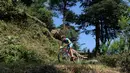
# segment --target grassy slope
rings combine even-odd
[[[30,19],[30,23],[28,23],[25,25],[20,24],[16,24],[13,22],[9,23],[11,22],[8,22],[0,21],[0,46],[2,46],[4,40],[10,37],[12,37],[18,40],[14,42],[17,43],[18,43],[22,45],[27,49],[30,49],[35,51],[38,55],[44,62],[51,62],[49,61],[54,62],[56,59],[56,53],[58,49],[58,42],[45,35],[48,32],[45,29],[47,28],[43,27],[42,27],[36,23],[31,20]]]
[[[47,37],[47,32],[45,27],[42,27],[35,22],[31,20],[29,20],[29,22],[25,25],[21,24],[17,24],[14,22],[10,22],[0,21],[0,47],[3,44],[5,39],[7,40],[7,38],[12,37],[18,41],[13,41],[16,43],[20,43],[18,44],[24,45],[25,48],[30,50],[34,50],[38,55],[38,57],[40,57],[42,59],[43,63],[52,63],[52,64],[56,62],[57,58],[56,59],[58,48],[58,42],[50,37],[48,35]],[[114,69],[101,65],[85,65],[77,64],[77,65],[72,63],[71,65],[60,65],[62,64],[54,65],[43,65],[39,66],[30,65],[24,66],[25,64],[18,66],[20,67],[14,66],[13,67],[15,68],[8,67],[5,65],[1,65],[0,67],[1,73],[8,73],[13,72],[18,73],[22,73],[26,71],[28,73],[36,72],[37,73],[47,72],[50,73],[93,73],[120,73],[115,69]]]
[[[49,34],[46,29],[47,28],[43,27],[37,23],[32,20],[33,19],[28,19],[26,24],[24,23],[10,22],[0,21],[0,45],[1,47],[6,39],[7,41],[10,37],[14,38],[14,42],[23,45],[26,49],[30,50],[34,50],[36,54],[37,53],[39,58],[41,58],[44,65],[36,65],[36,66],[31,64],[26,66],[23,66],[27,64],[20,65],[18,68],[17,65],[12,67],[13,66],[9,66],[7,67],[6,65],[0,64],[0,73],[9,73],[13,72],[17,73],[21,73],[25,72],[30,73],[34,72],[39,73],[47,72],[48,73],[118,73],[120,72],[116,69],[111,68],[106,66],[100,65],[86,65],[76,64],[78,65],[71,63],[73,64],[63,65],[60,64],[56,65],[48,65],[48,63],[54,64],[57,60],[58,42],[58,41],[53,39],[49,36],[47,35]],[[44,64],[46,63],[47,65]],[[16,40],[18,41],[15,41]]]

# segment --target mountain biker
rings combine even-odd
[[[73,47],[72,49],[73,45],[72,41],[68,38],[67,39],[65,35],[62,35],[61,38],[62,42],[61,46],[62,45],[65,43],[69,52],[70,52],[71,60],[72,61],[73,61],[75,57],[74,58],[73,51]]]

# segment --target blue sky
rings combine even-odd
[[[89,50],[90,48],[90,51],[94,50],[92,49],[95,48],[95,37],[93,37],[93,36],[89,34],[90,35],[86,35],[85,33],[83,33],[79,35],[79,39],[78,42],[79,44],[83,44],[83,43],[85,44],[80,47],[81,50],[87,47]],[[77,14],[81,14],[82,10],[83,9],[79,7],[80,5],[80,3],[76,3],[78,4],[70,9],[72,10]],[[54,23],[55,25],[56,23],[56,27],[62,24],[62,17],[60,14],[59,18],[55,17],[53,17]],[[124,0],[126,3],[127,4],[130,6],[130,3],[128,3],[128,0]],[[95,27],[89,27],[86,29],[92,29]]]
[[[122,0],[126,2],[125,3],[129,6],[130,6],[130,2],[127,0]]]

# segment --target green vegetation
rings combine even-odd
[[[45,27],[41,27],[37,24],[34,23],[34,24],[31,23],[29,27],[28,25],[28,29],[26,28],[20,28],[22,27],[16,24],[8,23],[3,22],[5,21],[1,21],[1,49],[4,53],[4,49],[6,52],[6,48],[8,50],[9,48],[9,51],[13,50],[19,53],[19,50],[22,54],[22,52],[25,52],[25,54],[28,54],[29,52],[28,53],[29,49],[31,54],[31,51],[31,50],[38,54],[39,55],[39,59],[40,58],[43,60],[49,60],[45,58],[47,58],[47,57],[53,60],[54,59],[50,57],[55,55],[56,58],[56,53],[58,49],[57,46],[58,48],[58,43],[54,43],[56,42],[55,39],[51,38],[51,35],[50,38],[46,38],[49,37],[49,34]],[[34,56],[35,54],[32,53]],[[23,51],[22,50],[23,48]]]
[[[120,18],[120,16],[124,13],[122,12],[126,10],[125,9],[127,6],[120,0],[96,0],[88,2],[83,0],[82,5],[84,9],[84,14],[82,14],[80,15],[78,23],[80,23],[82,27],[93,26],[95,26],[95,29],[90,31],[92,31],[92,32],[96,37],[95,41],[96,41],[95,55],[99,53],[100,55],[100,48],[99,50],[100,44],[103,44],[104,44],[111,39],[115,38],[116,36],[117,38],[117,34],[116,31],[117,33],[119,29],[120,31],[120,25],[119,27],[118,21]],[[86,24],[87,21],[88,23],[88,25],[84,25]],[[87,34],[87,29],[86,32]],[[100,42],[101,40],[101,43]]]
[[[129,57],[130,52],[128,51],[129,52],[118,53],[120,54],[107,55],[103,55],[99,57],[98,58],[100,62],[108,66],[113,67],[121,67],[121,72],[129,72],[130,70],[130,64],[129,66],[130,60],[130,55]]]
[[[50,8],[55,11],[60,12],[60,13],[63,17],[62,22],[63,20],[63,26],[65,31],[65,24],[69,22],[71,23],[75,23],[77,15],[71,10],[69,9],[73,6],[75,6],[78,0],[57,0],[53,1],[55,0],[50,0]]]
[[[0,0],[0,73],[44,73],[42,72],[51,73],[98,73],[105,73],[109,72],[111,73],[126,72],[126,73],[130,72],[130,37],[129,39],[130,33],[130,7],[125,4],[122,0]],[[74,47],[76,50],[80,50],[80,45],[77,44],[78,38],[79,33],[80,35],[80,30],[81,30],[87,34],[90,34],[95,35],[96,46],[92,53],[88,50],[87,56],[88,54],[88,59],[75,64],[71,62],[67,62],[64,66],[62,62],[60,65],[57,60],[57,56],[59,48],[59,44],[61,37],[59,37],[63,34],[67,36],[69,38],[73,38],[74,42]],[[60,26],[56,28],[53,22],[53,18],[54,16],[58,16],[58,11],[63,17],[63,24]],[[76,15],[70,8],[76,5],[77,2],[80,2],[82,7],[83,11],[80,15]],[[87,30],[88,25],[89,26],[93,26],[96,28],[92,30]],[[75,27],[77,26],[71,26],[72,22],[73,23],[80,25],[76,28]],[[59,30],[54,34],[52,35],[51,31],[53,30]]]
[[[42,15],[44,16],[40,17],[36,16],[30,13],[31,12],[37,13],[35,11],[30,9],[32,7],[27,7],[23,4],[18,2],[15,6],[12,0],[3,0],[1,1],[0,2],[0,38],[0,64],[1,64],[0,68],[0,72],[3,73],[23,73],[26,67],[32,67],[40,64],[54,63],[57,59],[58,44],[58,40],[54,39],[50,33],[48,29],[49,28],[50,30],[52,26],[50,20],[52,20],[52,19],[51,15],[47,9],[41,9],[42,13],[40,16]],[[47,19],[49,20],[40,20],[40,18]],[[45,24],[51,25],[47,27],[44,26],[48,26]],[[43,14],[47,15],[45,17]]]

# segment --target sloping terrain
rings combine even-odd
[[[31,20],[29,24],[29,21],[26,25],[24,24],[15,24],[15,22],[10,22],[0,21],[0,45],[1,47],[5,45],[5,44],[4,43],[6,42],[9,42],[6,44],[6,45],[11,44],[11,43],[8,43],[10,42],[12,42],[12,43],[18,45],[16,44],[24,46],[24,48],[28,50],[32,50],[36,52],[35,53],[39,56],[38,57],[42,59],[42,61],[51,62],[49,61],[53,62],[52,61],[54,62],[56,59],[56,53],[58,49],[58,43],[55,39],[51,37],[51,35],[45,27],[43,27],[36,23],[32,20]]]
[[[61,70],[63,71],[61,72],[70,73],[120,73],[119,70],[115,68],[111,68],[103,65],[98,65],[94,64],[96,65],[92,64],[82,65],[76,64],[78,65],[74,64],[72,65],[56,65],[56,69],[57,68]]]

